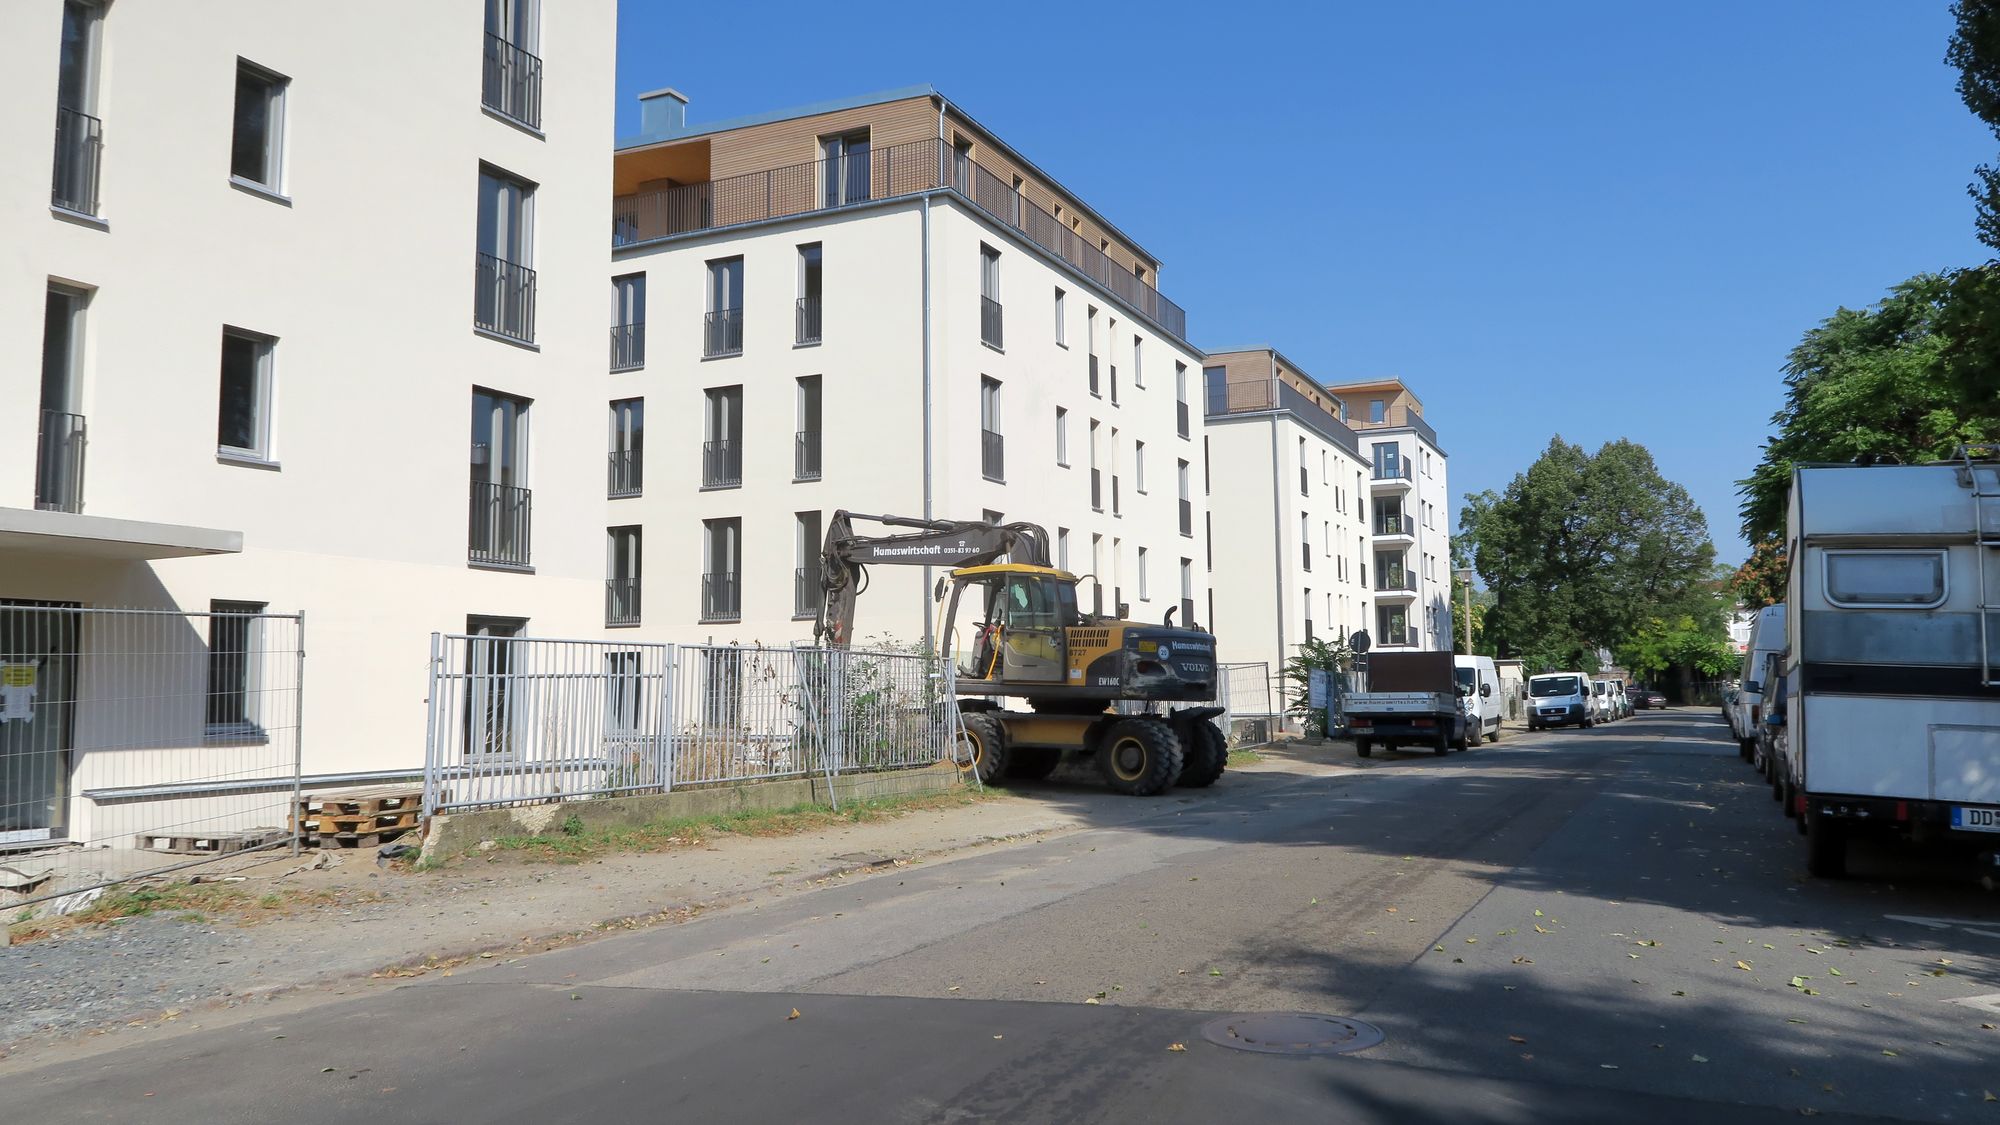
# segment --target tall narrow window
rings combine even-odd
[[[1180,533],[1184,536],[1192,536],[1191,476],[1189,462],[1180,459],[1177,463],[1177,475],[1179,522]]]
[[[1122,540],[1116,536],[1111,539],[1110,556],[1113,594],[1112,601],[1113,612],[1119,617],[1125,617],[1122,583]]]
[[[1056,564],[1058,569],[1068,571],[1070,567],[1069,544],[1070,533],[1068,528],[1058,527],[1056,544],[1057,554]]]
[[[822,207],[834,207],[866,201],[871,198],[871,149],[869,132],[861,131],[822,137],[820,143],[823,161],[821,173]]]
[[[1310,548],[1309,513],[1302,512],[1299,526],[1300,532],[1299,538],[1302,560],[1302,569],[1310,572],[1312,554]]]
[[[816,510],[795,512],[794,538],[795,542],[794,619],[816,618],[823,600],[822,575],[822,560],[823,542],[821,513]]]
[[[1098,310],[1094,307],[1087,307],[1086,316],[1086,344],[1088,355],[1088,392],[1094,396],[1101,396],[1100,383],[1100,364],[1097,345],[1097,322]]]
[[[1369,423],[1374,424],[1379,424],[1386,421],[1386,405],[1384,400],[1374,399],[1369,402]]]
[[[1110,402],[1114,405],[1119,404],[1119,389],[1118,370],[1115,363],[1108,363],[1108,395]],[[1107,317],[1107,333],[1109,346],[1115,349],[1117,333],[1117,322],[1115,317]]]
[[[799,377],[796,381],[795,481],[819,480],[822,474],[823,433],[822,428],[822,377],[817,375]]]
[[[1060,346],[1066,346],[1066,294],[1062,288],[1058,287],[1054,289],[1054,340]]]
[[[1122,506],[1119,470],[1119,430],[1114,426],[1109,428],[1108,453],[1109,465],[1111,510],[1114,517],[1122,515]]]
[[[483,565],[525,567],[530,563],[531,493],[527,486],[529,401],[475,388],[472,409],[470,475],[469,561]]]
[[[982,244],[980,258],[981,314],[981,339],[986,345],[998,349],[1004,346],[1002,307],[1000,301],[1000,251]]]
[[[736,385],[705,390],[705,439],[703,449],[703,488],[732,488],[741,486],[743,458],[743,387]]]
[[[1191,422],[1187,383],[1187,367],[1185,363],[1176,362],[1176,420],[1178,436],[1185,439],[1191,437]]]
[[[822,311],[822,247],[820,243],[810,243],[798,247],[798,295],[795,316],[795,344],[802,346],[821,343]]]
[[[1142,495],[1147,492],[1146,479],[1145,442],[1138,440],[1135,445],[1134,471],[1135,491]]]
[[[644,399],[635,398],[610,402],[608,497],[615,498],[638,496],[642,493],[643,478]]]
[[[1311,588],[1304,588],[1301,602],[1304,615],[1304,635],[1306,640],[1311,642],[1314,638],[1313,599]]]
[[[35,501],[37,509],[70,512],[82,512],[87,429],[81,407],[81,375],[87,293],[51,285],[46,295],[39,411]]]
[[[1065,408],[1058,406],[1055,411],[1056,462],[1060,467],[1068,467],[1067,430],[1067,412]]]
[[[52,192],[53,207],[94,217],[98,214],[99,170],[103,139],[101,122],[97,116],[97,90],[104,5],[96,0],[64,0],[61,29]]]
[[[541,124],[541,61],[534,52],[538,49],[540,0],[486,0],[486,31],[482,93],[484,106],[536,130]]]
[[[1136,548],[1136,558],[1138,597],[1141,602],[1150,601],[1148,567],[1148,551],[1143,545]]]
[[[614,278],[610,358],[610,369],[615,372],[637,369],[645,364],[646,274],[638,273]]]
[[[532,267],[534,186],[498,170],[483,166],[479,175],[476,257],[475,325],[478,329],[523,342],[534,341],[536,278]]]
[[[225,329],[222,340],[217,452],[229,457],[259,461],[270,461],[273,339],[233,329]]]
[[[1133,338],[1132,380],[1135,388],[1144,389],[1143,346],[1143,338],[1136,334]]]
[[[970,197],[973,190],[973,165],[970,142],[961,139],[954,142],[952,155],[953,185],[960,193]]]
[[[641,526],[623,526],[607,528],[606,626],[631,626],[641,622]]]
[[[704,331],[704,357],[710,358],[741,354],[743,349],[744,279],[744,258],[738,256],[707,262],[708,286]]]
[[[1182,625],[1192,621],[1194,612],[1192,568],[1192,559],[1182,558],[1179,561],[1181,613],[1179,619]]]
[[[205,731],[208,740],[255,740],[263,737],[258,704],[263,686],[263,616],[267,603],[232,601],[212,601],[210,606]]]
[[[1298,469],[1300,492],[1302,496],[1309,494],[1307,443],[1305,437],[1299,437],[1298,442]]]
[[[998,380],[982,376],[980,387],[982,475],[989,480],[1004,481],[1004,438],[1002,434],[1001,385]]]
[[[1090,500],[1092,509],[1099,512],[1103,511],[1099,440],[1100,425],[1097,420],[1091,419],[1088,426],[1088,450],[1090,474]]]
[[[741,620],[741,592],[739,582],[741,563],[741,517],[728,518],[704,520],[704,570],[702,582],[701,620],[705,622],[728,622]]]
[[[234,180],[275,193],[282,193],[282,145],[285,119],[284,108],[289,79],[239,58],[237,66],[230,174]]]

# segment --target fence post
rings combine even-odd
[[[427,688],[426,745],[423,790],[423,815],[426,820],[436,815],[437,797],[437,779],[439,754],[438,739],[438,693],[442,638],[438,632],[432,632],[430,654],[427,672]]]
[[[302,746],[305,727],[303,720],[303,688],[305,664],[305,613],[301,610],[296,617],[296,656],[293,747],[292,793],[291,806],[292,817],[291,854],[295,859],[300,853],[303,817],[300,807],[302,798]]]
[[[655,711],[657,727],[654,746],[656,776],[660,779],[662,792],[672,792],[674,759],[673,744],[676,728],[675,672],[679,646],[670,644],[663,648],[663,667],[661,677],[660,697]]]
[[[828,649],[829,662],[828,675],[829,684],[827,708],[829,737],[824,740],[822,752],[824,766],[828,779],[830,805],[838,812],[836,788],[840,762],[844,753],[843,720],[842,712],[846,689],[847,661],[850,654],[845,649]]]

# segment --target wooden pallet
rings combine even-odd
[[[175,854],[198,855],[210,854],[221,855],[250,850],[288,839],[286,830],[274,828],[260,828],[232,833],[198,835],[140,834],[135,837],[135,847],[142,850]]]
[[[326,848],[350,848],[378,846],[417,827],[421,814],[422,790],[399,786],[312,795],[302,799],[293,823],[305,845]]]

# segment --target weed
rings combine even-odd
[[[578,814],[571,813],[563,821],[560,829],[563,835],[570,837],[580,837],[586,829],[584,823]]]
[[[1228,766],[1244,766],[1258,763],[1264,761],[1264,756],[1255,750],[1245,749],[1229,751],[1227,762]]]
[[[275,909],[282,905],[283,899],[278,893],[267,893],[258,900],[258,906],[266,910]]]

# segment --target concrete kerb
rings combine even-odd
[[[836,788],[830,791],[825,776],[742,783],[618,797],[592,797],[548,803],[440,814],[431,819],[423,839],[420,862],[433,863],[475,850],[482,841],[547,833],[575,817],[585,830],[639,826],[670,820],[728,815],[751,810],[772,811],[811,805],[830,807],[835,796],[844,801],[940,791],[960,783],[953,767],[943,765],[927,768],[836,776]]]

